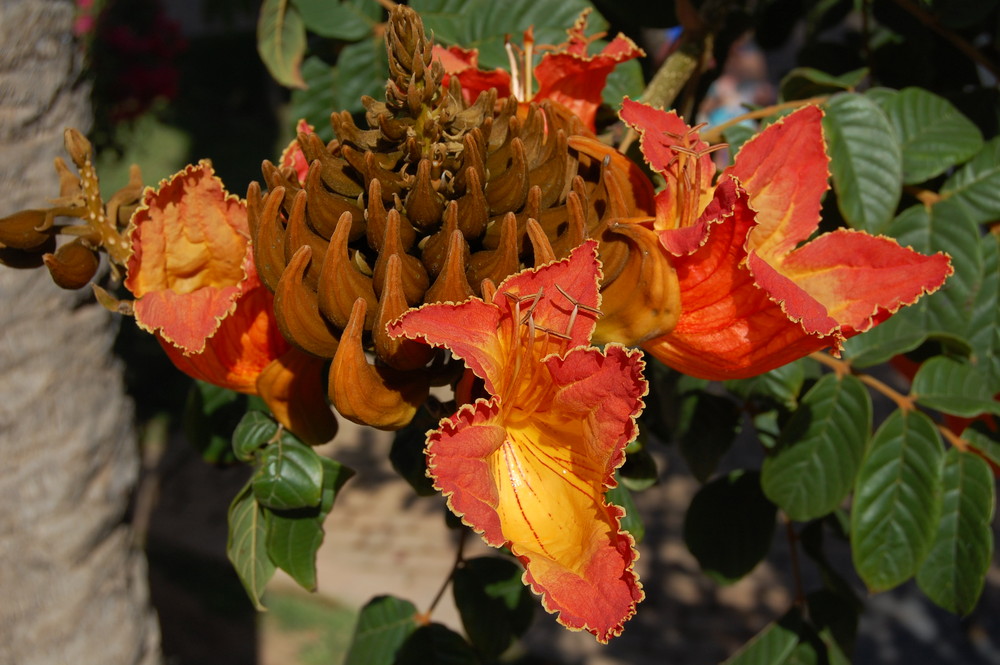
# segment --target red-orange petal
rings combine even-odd
[[[540,87],[532,101],[551,99],[558,102],[575,113],[591,131],[595,130],[596,112],[602,101],[602,94],[608,77],[617,65],[643,55],[643,51],[628,37],[619,34],[597,54],[590,56],[586,54],[585,41],[582,49],[576,41],[576,48],[571,47],[566,50],[545,54],[533,72]]]
[[[822,111],[817,106],[806,106],[769,126],[759,134],[746,142],[738,154],[733,165],[724,171],[722,178],[729,174],[735,176],[750,196],[750,205],[757,213],[757,226],[750,235],[750,248],[770,262],[792,250],[815,231],[819,223],[822,196],[828,188],[828,162],[822,128]]]
[[[941,253],[927,256],[901,246],[893,239],[845,229],[840,229],[817,238],[790,253],[775,269],[785,278],[810,296],[811,300],[820,304],[846,337],[869,329],[887,318],[901,307],[916,302],[922,295],[936,291],[953,271],[948,257]],[[806,329],[831,333],[825,322],[813,321],[801,300],[793,297],[784,297],[785,309],[792,318],[801,318]],[[777,297],[777,285],[765,278],[763,258],[752,254],[750,266],[760,285]]]
[[[733,198],[730,205],[708,206],[719,217],[702,219],[692,228],[661,232],[661,240],[666,248],[672,247],[691,252],[671,257],[681,289],[681,315],[672,333],[643,343],[643,348],[666,364],[689,375],[716,380],[754,376],[831,345],[837,347],[842,339],[838,330],[826,335],[808,332],[800,322],[792,320],[757,282],[747,266],[747,237],[755,225],[754,213],[748,206],[746,193],[736,189],[731,181],[722,181],[717,191],[717,200]],[[702,230],[701,245],[692,250],[692,229]],[[810,298],[802,291],[794,297]],[[776,292],[775,298],[791,296]]]
[[[607,504],[603,493],[614,484],[613,472],[624,460],[624,447],[636,434],[635,418],[641,410],[646,385],[641,376],[642,363],[639,354],[611,344],[605,353],[591,347],[576,348],[563,357],[551,356],[544,362],[548,371],[551,409],[515,425],[509,416],[532,405],[506,404],[498,397],[467,405],[428,437],[429,472],[448,499],[450,507],[493,546],[507,544],[526,566],[525,580],[542,598],[543,606],[569,628],[588,630],[603,642],[620,633],[623,624],[632,614],[644,594],[632,567],[637,556],[632,538],[620,529],[621,508]]]
[[[135,317],[138,325],[188,353],[198,353],[204,349],[206,339],[213,335],[222,321],[231,311],[243,288],[249,236],[245,203],[227,192],[207,161],[202,161],[161,182],[158,189],[146,188],[140,208],[133,215],[130,235],[132,252],[127,264],[128,275],[124,285],[136,296]]]
[[[239,392],[255,394],[258,377],[265,367],[288,350],[289,344],[280,334],[272,313],[273,296],[269,290],[258,282],[238,299],[234,312],[222,320],[216,333],[208,339],[201,353],[185,354],[180,348],[158,336],[162,347],[178,369],[195,378]]]

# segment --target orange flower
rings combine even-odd
[[[589,10],[585,10],[568,31],[569,41],[557,46],[541,46],[538,50],[549,50],[532,71],[534,39],[532,29],[525,31],[522,62],[518,63],[512,47],[508,45],[511,62],[511,72],[498,69],[487,71],[478,69],[478,51],[454,46],[447,49],[434,45],[435,57],[441,61],[447,73],[458,77],[464,92],[472,102],[483,91],[495,87],[500,99],[514,95],[521,103],[538,102],[548,99],[558,102],[578,116],[591,131],[595,130],[596,111],[602,100],[602,92],[608,76],[617,65],[643,55],[643,51],[626,36],[619,34],[596,55],[587,55],[589,45],[604,34],[587,37],[585,32]],[[534,83],[537,79],[538,89],[534,93]]]
[[[273,295],[259,280],[252,258],[245,202],[227,193],[208,161],[202,161],[161,182],[158,189],[147,188],[131,222],[130,236],[132,252],[128,260],[125,285],[136,298],[133,308],[137,325],[154,334],[175,365],[190,376],[225,388],[262,396],[282,423],[305,440],[319,442],[332,438],[337,425],[327,404],[319,405],[311,393],[323,395],[322,362],[289,345],[279,331],[273,315]]]
[[[732,166],[724,170],[714,185],[711,149],[678,116],[625,99],[620,116],[640,132],[642,150],[650,166],[664,176],[668,186],[657,195],[655,228],[676,272],[680,287],[681,314],[673,331],[643,343],[644,348],[665,363],[689,375],[712,379],[742,378],[759,374],[829,346],[837,354],[844,340],[883,321],[900,308],[939,288],[953,269],[946,254],[922,255],[888,238],[845,229],[823,234],[806,243],[819,224],[821,198],[827,189],[828,163],[819,107],[807,106],[768,127],[744,145]]]
[[[488,396],[469,402],[429,434],[427,448],[429,473],[448,500],[450,508],[494,547],[507,545],[526,567],[524,581],[542,596],[543,606],[569,628],[590,630],[602,643],[617,635],[644,595],[632,566],[637,556],[632,537],[619,527],[624,510],[605,502],[605,492],[615,484],[613,473],[624,460],[624,446],[637,435],[636,422],[647,389],[640,354],[613,344],[602,351],[588,344],[597,317],[599,268],[595,241],[587,241],[563,260],[512,275],[483,300],[474,297],[460,304],[444,303],[422,306],[389,325],[390,335],[419,339],[451,350],[483,383]]]

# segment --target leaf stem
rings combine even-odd
[[[840,378],[848,374],[853,375],[866,385],[889,398],[895,403],[900,410],[911,411],[917,408],[913,397],[909,395],[904,395],[872,376],[858,371],[852,368],[849,362],[838,360],[823,352],[810,353],[811,358],[833,370]],[[936,427],[948,443],[959,450],[968,451],[968,442],[944,424],[937,424]]]
[[[791,569],[795,594],[794,602],[797,607],[805,607],[806,603],[806,598],[802,579],[798,548],[799,538],[794,528],[792,521],[787,515],[783,515],[786,529],[786,535],[789,546]]]
[[[432,601],[426,612],[418,616],[423,623],[429,623],[432,614],[442,598],[447,588],[451,582],[455,572],[463,562],[464,547],[468,533],[468,529],[464,528],[460,530],[459,540],[457,544],[456,553],[453,564],[447,576]]]
[[[700,134],[700,138],[708,143],[719,143],[722,139],[723,132],[730,127],[748,120],[764,118],[778,112],[789,109],[793,109],[812,104],[821,104],[828,99],[830,95],[822,95],[804,99],[785,102],[753,110],[715,126]]]

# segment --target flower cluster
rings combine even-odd
[[[567,628],[588,630],[603,642],[618,634],[644,595],[636,574],[634,540],[620,526],[624,511],[605,498],[632,439],[647,390],[639,347],[675,370],[712,380],[754,376],[822,349],[833,349],[941,286],[952,270],[947,255],[924,256],[887,238],[843,229],[815,236],[829,173],[820,107],[806,106],[769,126],[745,144],[732,165],[717,175],[708,145],[678,115],[626,99],[619,115],[638,132],[645,161],[667,184],[657,192],[638,164],[597,140],[593,130],[604,81],[615,65],[642,54],[627,38],[619,36],[590,56],[585,14],[534,68],[531,31],[510,72],[478,70],[476,52],[432,45],[412,9],[396,7],[386,32],[391,72],[384,101],[367,100],[368,129],[359,129],[348,114],[332,115],[338,140],[325,145],[306,124],[279,164],[264,163],[265,191],[254,182],[244,201],[227,193],[207,162],[193,165],[143,193],[120,251],[137,324],[155,335],[176,366],[194,377],[264,398],[280,422],[311,444],[332,439],[337,425],[329,401],[346,418],[385,429],[402,428],[426,399],[431,382],[453,384],[457,407],[427,435],[427,470],[455,513],[491,546],[507,546],[525,566],[524,580]],[[29,250],[48,242],[46,212],[0,220],[0,242]],[[91,232],[88,251],[103,241]]]

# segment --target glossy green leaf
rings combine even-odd
[[[361,100],[364,94],[379,99],[384,99],[386,82],[389,76],[387,57],[384,40],[380,38],[367,38],[342,48],[338,56],[332,79],[333,101],[333,109],[346,110],[356,114],[364,109]],[[325,124],[329,124],[329,111]]]
[[[481,661],[473,649],[462,636],[441,624],[432,623],[419,628],[408,636],[399,651],[394,665],[479,665]]]
[[[990,395],[1000,393],[1000,235],[989,233],[983,236],[980,243],[983,260],[982,282],[975,301],[969,328],[968,340],[972,351],[970,360],[986,378]]]
[[[379,596],[368,602],[361,610],[349,650],[343,665],[395,665],[397,653],[409,636],[418,628],[416,607],[410,602],[391,596]]]
[[[874,435],[856,479],[854,501],[851,516],[851,544],[855,569],[870,590],[874,592],[890,589],[907,580],[916,573],[930,547],[940,506],[941,467],[943,459],[943,449],[933,422],[922,412],[897,410],[890,415]]]
[[[723,137],[728,146],[729,164],[733,163],[736,155],[738,154],[744,143],[757,133],[763,129],[763,127],[758,128],[744,123],[740,123],[726,128],[723,132]]]
[[[993,553],[993,534],[990,526],[994,510],[995,492],[993,474],[988,464],[975,454],[952,448],[946,454],[942,479],[942,496],[940,520],[932,546],[917,575],[917,583],[927,596],[940,606],[959,615],[967,615],[973,610],[982,592]]]
[[[983,275],[983,260],[979,230],[960,205],[950,200],[943,200],[929,207],[918,204],[903,211],[888,228],[888,233],[902,244],[922,253],[944,251],[950,255],[954,272],[937,292],[926,297],[916,306],[925,308],[925,329],[929,334],[952,336],[958,339],[966,339],[975,303],[975,296],[981,287]]]
[[[515,638],[523,634],[530,624],[536,604],[528,588],[522,581],[523,569],[511,560],[497,557],[479,557],[467,560],[455,571],[452,580],[452,588],[456,606],[459,611],[465,631],[473,645],[480,654],[489,659],[497,657],[507,649]]]
[[[815,363],[808,359],[801,359],[752,378],[726,381],[724,385],[731,391],[747,399],[758,401],[763,400],[769,401],[788,409],[794,409],[797,404],[798,397],[806,379],[808,366]]]
[[[837,92],[853,90],[868,77],[868,68],[862,68],[837,76],[809,67],[797,67],[784,76],[780,84],[780,96],[782,100],[799,100],[821,95],[825,95]]]
[[[620,477],[616,475],[619,485],[607,491],[606,498],[607,502],[618,506],[624,509],[625,514],[621,519],[621,528],[631,534],[637,544],[641,543],[645,536],[645,526],[634,502],[631,491],[623,484]]]
[[[886,321],[865,332],[846,340],[843,351],[843,356],[850,360],[852,367],[863,368],[884,363],[897,355],[911,351],[920,346],[927,339],[925,301],[921,300],[916,305],[904,307]]]
[[[266,516],[263,509],[258,503],[248,483],[233,500],[228,511],[228,523],[227,554],[254,606],[259,610],[264,610],[261,600],[265,585],[273,575],[276,569],[267,552],[266,541]]]
[[[245,461],[251,461],[259,449],[268,444],[278,431],[278,424],[268,415],[260,411],[252,410],[247,412],[240,421],[233,432],[232,439],[232,445],[236,458]]]
[[[315,128],[317,135],[327,142],[333,139],[333,132],[330,120],[331,109],[336,109],[334,85],[336,69],[318,56],[311,56],[305,59],[301,71],[307,85],[307,89],[296,89],[292,91],[289,109],[289,117],[297,119],[304,119]]]
[[[961,205],[974,223],[986,223],[1000,219],[1000,137],[994,137],[966,164],[953,174],[941,188],[940,195]]]
[[[910,394],[922,405],[955,415],[970,417],[983,413],[1000,414],[1000,403],[993,399],[988,383],[986,375],[976,367],[965,362],[944,356],[936,356],[924,362],[914,378]]]
[[[842,502],[852,487],[870,434],[872,419],[872,406],[868,391],[856,377],[848,376],[841,378],[829,373],[808,391],[781,434],[776,453],[765,460],[762,470],[761,482],[764,494],[793,520],[807,521],[830,513]]]
[[[724,661],[722,665],[783,665],[792,653],[799,641],[799,634],[803,622],[799,610],[792,608],[782,618],[769,624],[729,658]]]
[[[640,62],[637,58],[620,64],[613,69],[609,75],[602,93],[602,102],[611,109],[617,111],[624,97],[628,96],[633,99],[640,97],[645,87],[645,83]],[[596,45],[591,48],[596,52],[600,49]]]
[[[306,47],[306,32],[301,16],[295,6],[287,0],[263,0],[257,26],[257,46],[259,55],[274,79],[284,86],[294,88],[304,88],[306,84],[301,75],[300,68]]]
[[[479,66],[485,69],[498,68],[509,69],[509,64],[504,45],[505,36],[509,35],[514,42],[520,44],[523,31],[532,25],[536,44],[560,44],[566,42],[568,30],[583,10],[593,6],[585,0],[508,0],[504,2],[489,0],[415,0],[409,4],[423,16],[426,31],[433,32],[439,43],[479,49]],[[608,29],[607,22],[595,12],[591,14],[587,31],[592,34]],[[600,49],[596,44],[590,48]]]
[[[371,35],[375,27],[381,18],[381,9],[378,4],[369,0],[291,0],[299,11],[306,29],[321,36],[350,41],[356,41]]]
[[[694,497],[686,514],[683,532],[685,542],[704,572],[721,583],[731,583],[745,576],[765,557],[770,548],[775,526],[776,508],[764,495],[760,487],[759,473],[751,471],[736,471],[704,485]]]
[[[851,661],[845,655],[828,630],[818,631],[807,623],[802,628],[799,635],[799,641],[788,658],[784,661],[784,665],[851,665]]]
[[[901,142],[903,163],[903,183],[908,184],[917,184],[939,175],[956,164],[964,162],[977,153],[983,145],[982,135],[977,127],[947,100],[921,88],[909,87],[879,101]]]
[[[684,394],[681,399],[681,422],[677,429],[680,451],[694,476],[701,482],[706,482],[712,475],[723,456],[729,451],[741,428],[742,415],[738,405],[731,398],[697,390]]]
[[[322,498],[318,506],[290,511],[267,510],[267,551],[272,561],[304,588],[311,591],[316,589],[316,555],[324,537],[323,523],[333,506],[336,496],[343,485],[353,474],[352,470],[331,459],[320,457],[323,467],[323,479]]]
[[[968,442],[971,447],[989,461],[1000,468],[1000,437],[995,432],[991,432],[983,423],[975,423],[964,430],[960,437]]]
[[[902,156],[897,138],[884,112],[872,101],[861,95],[849,93],[840,93],[831,98],[825,106],[824,127],[828,143],[828,152],[831,158],[830,169],[840,212],[851,227],[876,233],[882,230],[894,216],[901,195],[902,183]]]
[[[227,464],[235,462],[236,458],[232,444],[232,433],[247,410],[247,400],[245,395],[198,380],[192,382],[185,403],[183,417],[183,425],[185,437],[199,452],[206,461],[215,464]]]
[[[257,470],[252,479],[253,491],[258,501],[265,507],[277,510],[291,510],[318,506],[322,498],[324,469],[320,456],[310,447],[288,436],[269,446],[261,453]]]

